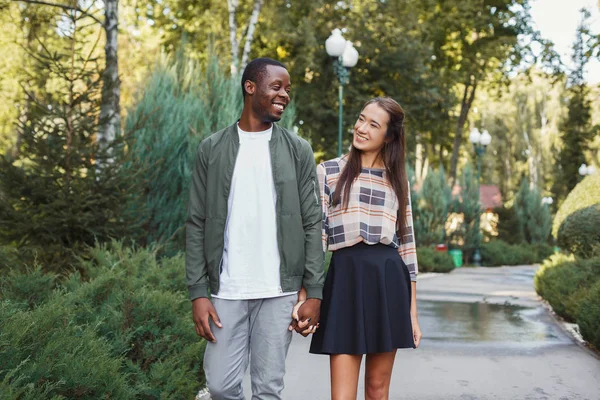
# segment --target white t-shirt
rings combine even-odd
[[[212,297],[231,300],[242,300],[277,297],[296,293],[283,293],[280,283],[280,257],[278,248],[276,206],[277,198],[273,178],[269,144],[272,134],[272,128],[262,132],[244,132],[238,126],[240,145],[232,178],[228,201],[228,216],[226,224],[224,240],[224,250],[220,275],[220,286],[218,294]]]

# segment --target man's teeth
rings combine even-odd
[[[280,104],[274,104],[274,107],[281,111],[285,110],[284,109],[284,106]]]

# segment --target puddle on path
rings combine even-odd
[[[418,302],[419,314],[419,321],[426,340],[445,342],[474,343],[508,342],[518,344],[543,345],[565,341],[565,336],[553,322],[542,307],[535,308],[526,308],[510,305],[498,305],[483,303],[440,302],[423,300]]]

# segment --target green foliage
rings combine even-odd
[[[463,221],[458,230],[452,233],[453,242],[457,243],[462,240],[462,246],[468,260],[470,259],[470,255],[477,246],[482,241],[482,235],[479,228],[479,224],[481,213],[481,208],[479,191],[479,187],[471,165],[467,164],[462,171],[460,183],[461,189],[460,196],[456,197],[453,202],[453,212],[463,215]]]
[[[417,247],[417,257],[420,273],[429,272],[443,272],[443,273],[452,271],[455,267],[451,256],[446,252],[440,252],[430,247]]]
[[[497,228],[498,234],[497,239],[510,244],[516,244],[523,243],[524,240],[521,229],[519,227],[519,222],[515,211],[515,207],[509,207],[503,206],[503,207],[494,209],[493,212],[498,215],[498,223]]]
[[[0,156],[0,243],[15,243],[23,254],[35,255],[46,269],[62,270],[74,262],[74,253],[95,242],[125,235],[136,228],[124,206],[129,198],[136,194],[135,176],[122,174],[117,141],[112,148],[100,148],[95,141],[100,103],[100,85],[97,61],[77,51],[90,37],[83,28],[64,38],[68,49],[52,53],[40,42],[40,50],[35,59],[53,89],[52,93],[30,93],[30,106],[27,117],[19,122],[19,131],[22,139],[16,157]],[[100,161],[104,167],[97,168]]]
[[[568,216],[559,227],[557,238],[557,242],[558,246],[580,257],[584,257],[600,256],[600,202],[598,204],[577,210]]]
[[[558,254],[547,260],[537,272],[534,280],[537,293],[549,302],[555,312],[566,320],[577,323],[584,339],[600,350],[600,256],[588,259],[577,259],[573,256]]]
[[[542,203],[542,197],[538,188],[531,188],[526,179],[523,179],[518,192],[515,198],[514,207],[520,234],[529,243],[535,244],[538,243],[546,243],[550,235],[552,224],[552,217],[549,209],[547,205]]]
[[[186,289],[181,277],[184,261],[183,254],[157,261],[154,253],[149,250],[134,250],[114,241],[111,245],[100,245],[90,250],[88,260],[83,260],[80,269],[88,279],[84,280],[79,272],[72,274],[42,303],[28,311],[19,305],[21,293],[15,299],[4,297],[0,303],[0,317],[4,324],[0,338],[0,357],[3,361],[0,382],[14,393],[44,393],[43,399],[61,395],[65,398],[172,399],[192,398],[203,382],[202,359],[205,343],[197,337],[189,314],[190,308]],[[6,278],[8,287],[13,287],[22,280],[20,276],[12,275]],[[46,291],[47,282],[36,278],[39,285],[34,291]]]
[[[146,221],[141,244],[168,243],[175,249],[183,249],[183,228],[187,211],[187,201],[192,168],[199,142],[207,136],[232,124],[239,118],[243,105],[240,82],[238,77],[229,77],[223,71],[216,57],[211,57],[208,67],[204,68],[180,54],[174,59],[163,54],[155,66],[127,119],[126,130],[133,132],[134,141],[130,149],[131,160],[125,168],[133,174],[139,174],[145,184],[142,195],[129,205],[132,210],[143,209],[142,219]],[[294,119],[294,106],[290,105],[286,110],[281,124],[289,128]]]
[[[589,342],[594,345],[596,349],[600,349],[600,280],[598,280],[587,292],[585,296],[580,303],[577,321],[582,336]]]
[[[2,270],[7,270],[15,267],[19,265],[17,251],[16,247],[12,246],[4,246],[0,245],[0,272],[5,272]]]
[[[105,398],[126,399],[135,398],[135,393],[126,383],[127,375],[123,374],[120,367],[123,361],[117,356],[111,355],[111,349],[107,341],[97,335],[93,325],[80,325],[70,321],[69,315],[72,311],[62,303],[54,302],[31,311],[11,312],[9,302],[1,302],[0,307],[0,318],[3,322],[2,333],[0,337],[0,356],[3,361],[3,369],[0,373],[0,378],[6,380],[7,375],[12,375],[8,383],[17,391],[33,387],[39,392],[46,392],[46,396],[62,396],[62,398]]]
[[[556,172],[557,178],[553,187],[553,191],[560,200],[576,186],[579,166],[587,162],[585,153],[589,148],[591,142],[598,133],[598,128],[592,125],[591,105],[589,89],[585,81],[584,74],[586,65],[589,60],[589,51],[590,37],[588,28],[590,13],[584,9],[582,13],[582,19],[578,28],[572,56],[574,67],[569,76],[567,93],[568,97],[568,115],[561,125],[561,132],[562,148],[557,153]]]
[[[594,258],[586,260],[576,259],[572,256],[558,255],[554,255],[544,262],[542,266],[536,274],[534,281],[537,293],[549,302],[555,312],[562,317],[571,322],[575,322],[579,314],[581,302],[586,295],[587,291],[591,286],[600,281],[600,258]]]
[[[558,210],[553,221],[552,234],[556,237],[558,237],[559,228],[568,216],[581,209],[600,203],[600,174],[593,174],[585,177],[569,194]]]
[[[25,269],[14,267],[0,277],[0,300],[9,299],[14,302],[21,302],[29,308],[33,308],[47,300],[50,296],[56,287],[57,279],[57,275],[43,272],[40,265],[33,267],[29,267]]]
[[[484,266],[526,265],[540,263],[553,253],[552,247],[544,243],[532,244],[510,244],[498,239],[486,243],[482,243],[481,250],[482,261]]]
[[[446,181],[445,173],[442,166],[439,171],[429,171],[418,196],[418,204],[416,208],[418,212],[414,212],[414,222],[417,240],[420,245],[427,246],[446,242],[446,230],[445,226],[448,215],[451,198],[451,191]]]

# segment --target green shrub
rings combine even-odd
[[[555,312],[565,319],[572,322],[576,321],[582,299],[587,295],[587,290],[596,282],[600,279],[600,258],[596,258],[585,260],[577,259],[571,256],[566,256],[561,254],[557,254],[546,260],[536,274],[534,281],[537,293],[549,302]]]
[[[600,349],[600,280],[597,280],[593,286],[588,290],[579,307],[579,311],[577,317],[577,322],[581,333],[584,339],[593,345],[596,349]]]
[[[441,252],[429,247],[419,247],[417,250],[417,257],[419,269],[419,272],[449,272],[455,268],[451,256],[446,252]]]
[[[30,387],[37,392],[46,392],[46,396],[62,396],[69,399],[98,398],[129,399],[135,398],[136,392],[127,385],[127,376],[121,372],[122,358],[113,354],[111,347],[106,340],[97,335],[93,325],[79,325],[72,322],[69,316],[71,310],[58,303],[53,302],[31,311],[12,312],[7,301],[0,304],[0,318],[3,322],[2,331],[0,335],[0,358],[3,364],[0,379],[9,384],[14,392],[22,392]]]
[[[568,216],[581,209],[600,203],[600,174],[594,174],[586,177],[571,191],[559,209],[555,216],[552,229],[552,233],[555,238],[557,237],[560,226]]]
[[[15,302],[23,302],[28,308],[33,308],[48,299],[56,286],[57,280],[57,275],[50,273],[44,273],[39,265],[33,268],[21,269],[12,269],[7,273],[0,277],[0,300],[9,299]]]
[[[157,260],[153,251],[126,247],[118,242],[91,248],[87,259],[81,261],[80,272],[75,272],[61,281],[56,289],[40,304],[35,302],[31,311],[20,306],[24,300],[22,291],[5,291],[17,299],[3,298],[0,304],[0,319],[3,323],[0,339],[0,358],[4,362],[0,374],[0,389],[7,388],[19,398],[50,398],[61,395],[65,398],[164,399],[192,398],[204,381],[202,362],[205,342],[197,337],[190,315],[190,304],[181,274],[184,268],[183,255]],[[40,270],[32,270],[31,290],[39,292],[48,287],[55,277],[44,280]],[[8,282],[18,282],[24,287],[21,276],[14,275]]]
[[[483,243],[481,247],[481,252],[483,265],[488,266],[519,265],[524,265],[533,264],[541,262],[553,253],[551,246],[541,243],[532,245],[528,244],[509,244],[501,240],[493,240],[487,243]]]
[[[600,202],[598,204],[577,210],[568,216],[559,227],[557,238],[557,243],[560,247],[581,257],[592,257],[597,250],[600,244]]]

